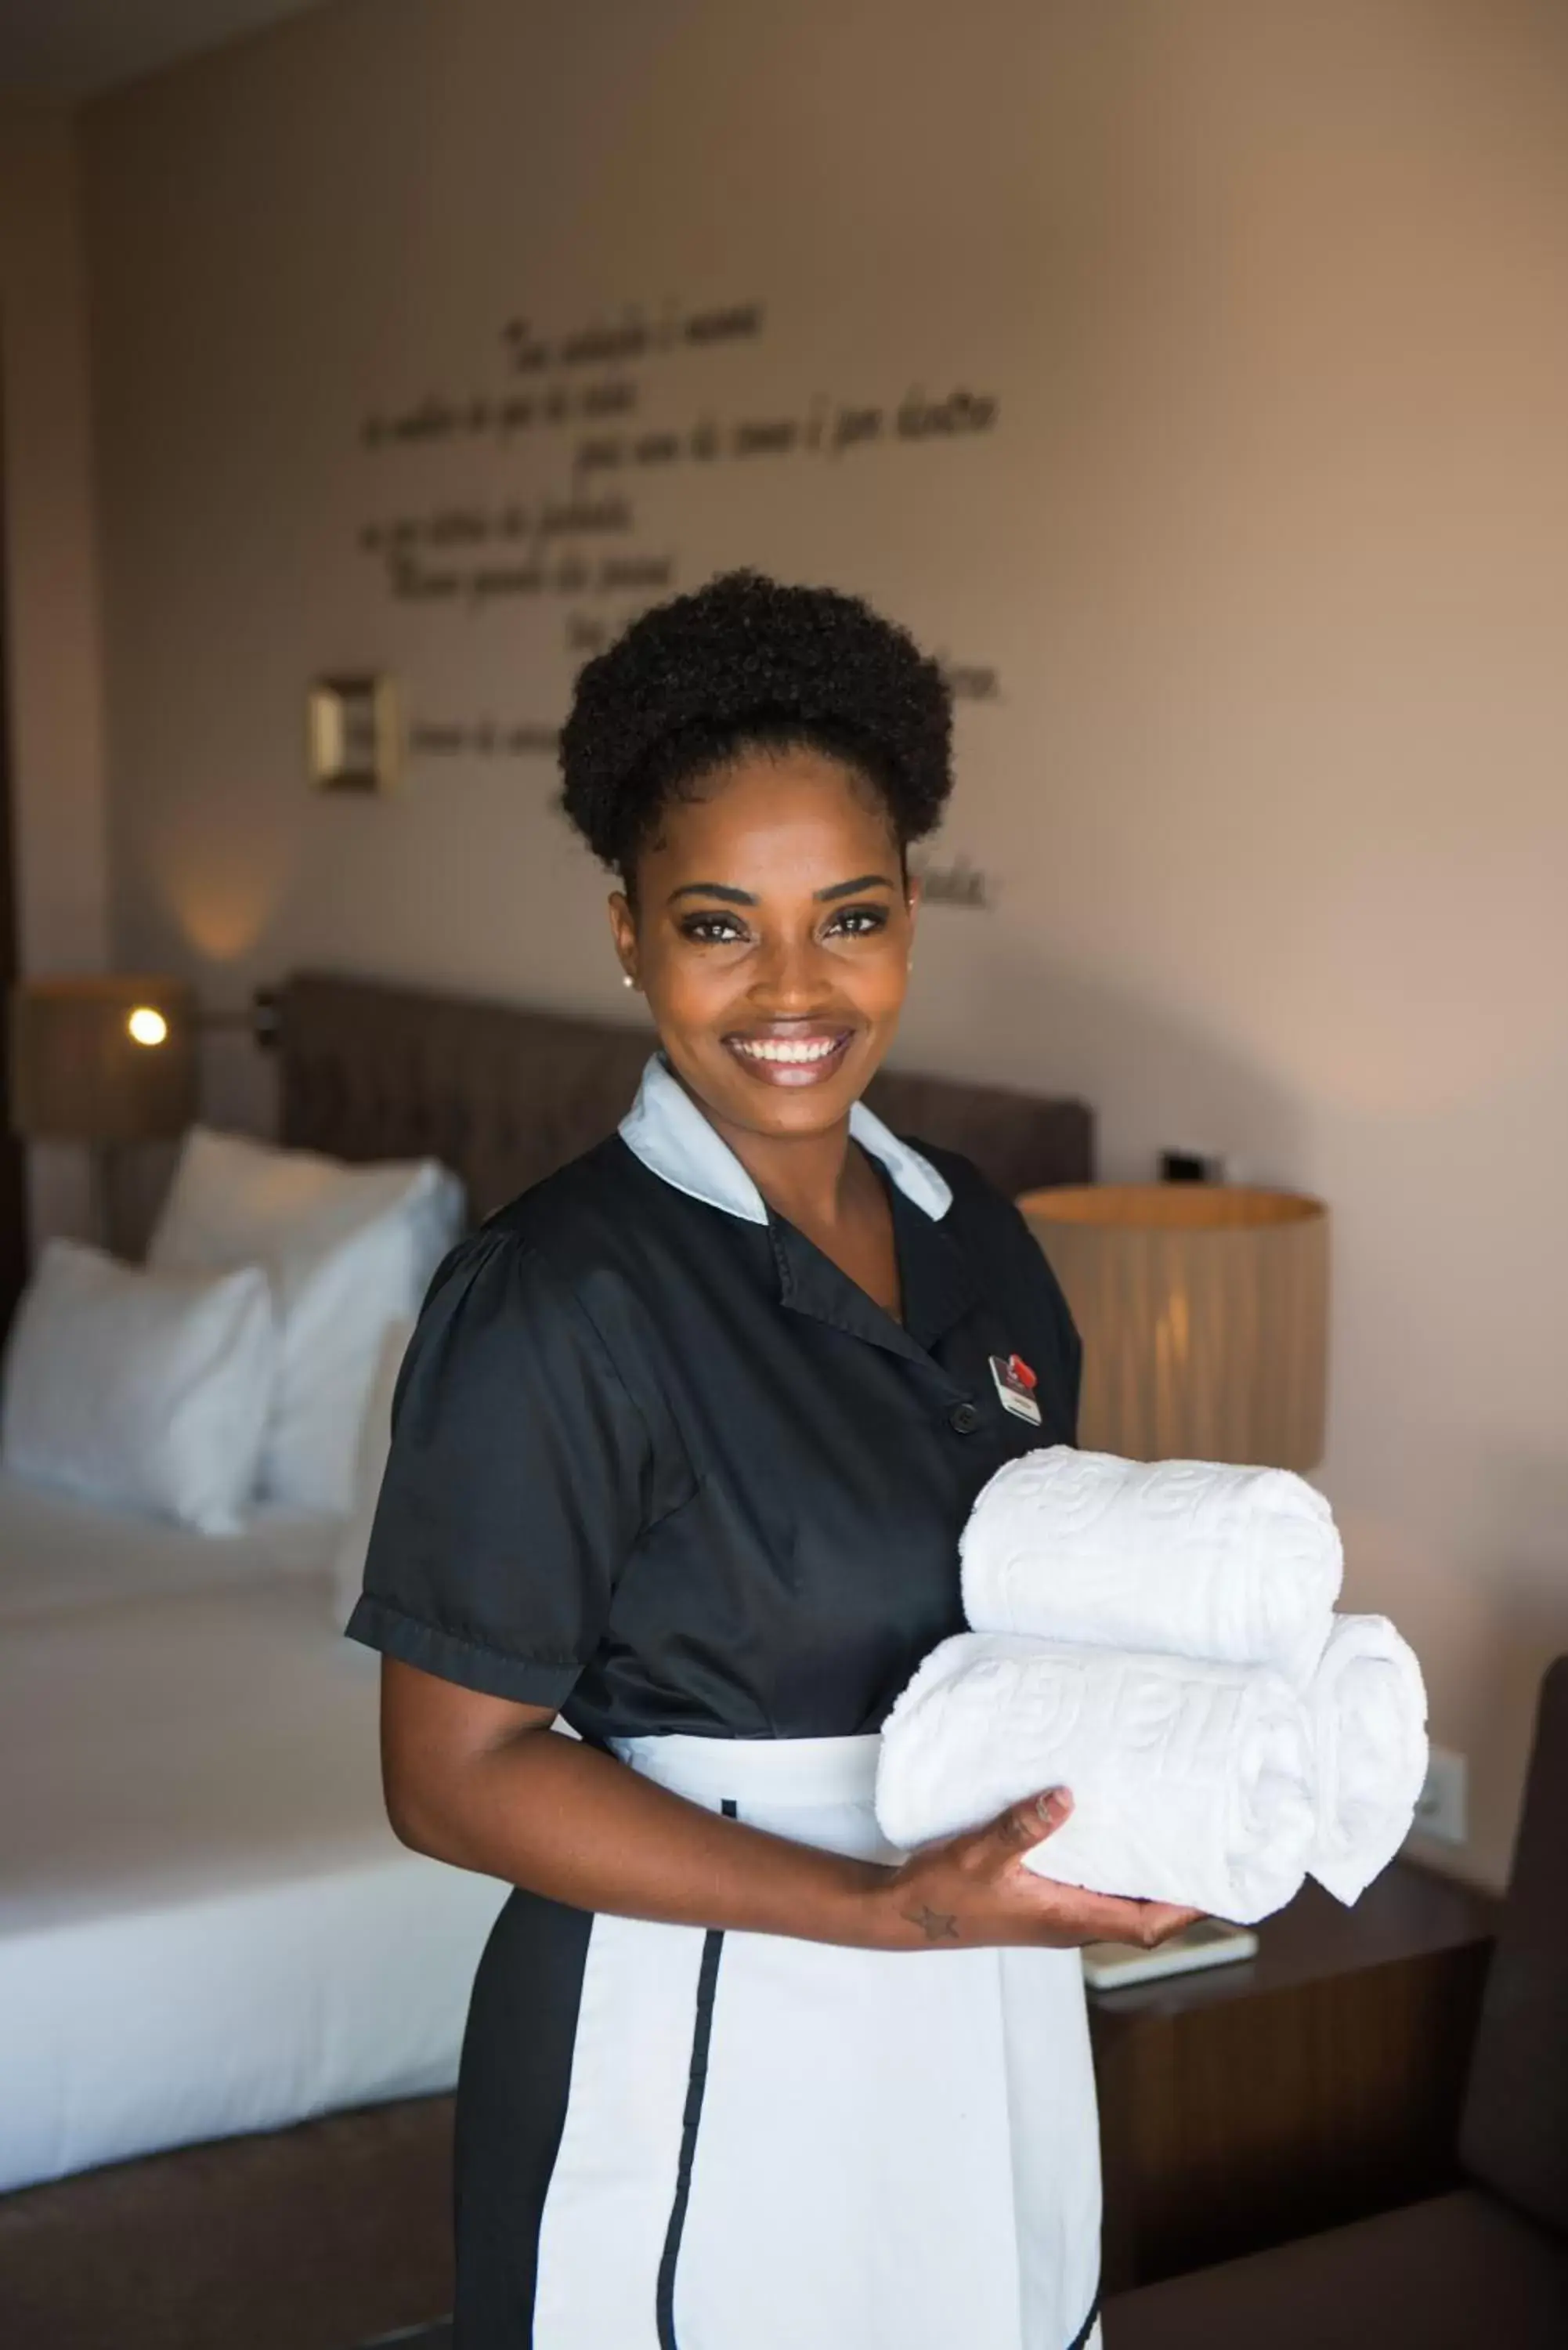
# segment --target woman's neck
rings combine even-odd
[[[856,1216],[876,1188],[875,1175],[862,1151],[851,1148],[847,1116],[830,1128],[805,1136],[769,1135],[733,1125],[699,1104],[705,1117],[755,1183],[769,1207],[796,1227],[812,1234],[830,1232]]]

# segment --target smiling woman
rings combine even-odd
[[[584,673],[563,742],[566,810],[623,884],[609,904],[617,950],[628,976],[648,994],[667,1062],[762,1188],[845,1272],[896,1313],[898,1285],[886,1203],[861,1154],[844,1152],[845,1120],[890,1046],[906,991],[919,890],[908,873],[907,847],[936,827],[950,787],[950,700],[940,669],[904,634],[853,598],[739,573],[650,613]]]
[[[617,877],[609,923],[623,972],[647,993],[659,1043],[620,1132],[506,1208],[448,1261],[411,1342],[354,1634],[384,1651],[383,1745],[388,1808],[405,1841],[514,1884],[476,1980],[459,2094],[457,2350],[693,2350],[744,2343],[749,2350],[1076,2350],[1096,2335],[1099,2159],[1077,1945],[1163,1938],[1188,1914],[1070,1890],[1021,1865],[1071,1809],[1066,1791],[1046,1789],[982,1829],[904,1855],[882,1842],[871,1806],[881,1723],[921,1658],[961,1624],[957,1539],[980,1487],[1032,1443],[1074,1440],[1080,1349],[1057,1284],[1018,1213],[963,1159],[895,1137],[859,1099],[895,1035],[917,913],[906,848],[937,822],[949,787],[950,702],[940,672],[901,632],[851,598],[738,574],[647,614],[584,671],[562,743],[566,809]],[[1028,1419],[1008,1406],[1003,1371],[1028,1370]]]

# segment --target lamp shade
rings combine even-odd
[[[1067,1186],[1027,1194],[1018,1202],[1064,1289],[1085,1346],[1079,1440],[1085,1447],[1138,1459],[1196,1459],[1309,1470],[1323,1457],[1326,1398],[1328,1218],[1323,1202],[1297,1193],[1227,1185]]]
[[[195,1003],[190,984],[175,978],[114,975],[30,981],[14,989],[11,1001],[11,1128],[26,1138],[100,1144],[149,1141],[176,1137],[191,1124],[196,1104]]]

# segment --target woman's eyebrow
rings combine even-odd
[[[754,895],[732,885],[704,881],[695,881],[680,886],[670,893],[668,903],[689,895],[702,895],[740,906],[755,906],[759,901]],[[813,893],[815,902],[832,902],[870,888],[879,887],[890,889],[895,886],[890,878],[871,872],[824,888]]]
[[[705,881],[696,881],[680,886],[670,893],[669,903],[687,895],[694,894],[713,897],[735,905],[753,906],[759,902],[753,895],[734,886]]]

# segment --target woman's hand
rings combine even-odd
[[[898,1949],[1030,1946],[1066,1949],[1105,1939],[1152,1949],[1191,1924],[1202,1912],[1165,1903],[1119,1898],[1065,1886],[1024,1867],[1023,1856],[1061,1827],[1072,1813],[1072,1797],[1064,1788],[1016,1803],[986,1826],[922,1847],[891,1873],[879,1894],[883,1948]]]

